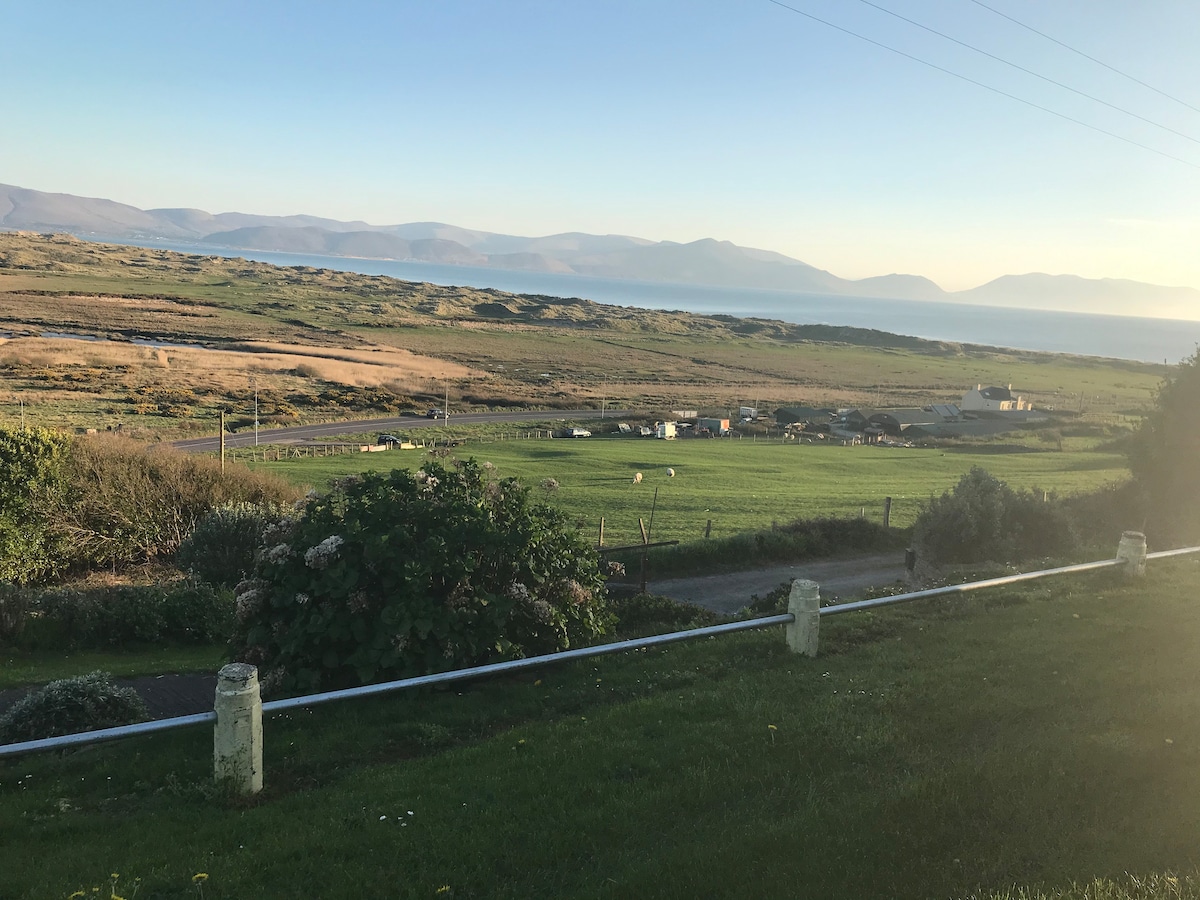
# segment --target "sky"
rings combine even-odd
[[[433,221],[510,234],[615,233],[682,242],[711,237],[783,253],[849,279],[900,272],[927,275],[949,291],[969,288],[1002,275],[1037,271],[1200,287],[1200,113],[1027,31],[971,0],[870,0],[880,6],[1149,120],[1136,119],[922,30],[860,0],[763,0],[392,0],[91,3],[0,4],[7,89],[0,93],[0,182],[36,189],[112,199],[144,208],[181,207],[281,215],[301,213],[381,224]],[[987,5],[1200,109],[1200,4],[1187,0],[988,0]],[[808,18],[796,9],[964,77],[956,77]],[[969,78],[1060,113],[1060,117],[963,80]],[[1060,118],[1073,117],[1123,140]]]

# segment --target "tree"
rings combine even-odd
[[[262,548],[254,577],[238,586],[238,658],[265,668],[264,685],[295,691],[400,677],[556,651],[597,639],[611,624],[596,552],[557,509],[531,500],[528,490],[512,479],[494,481],[472,459],[448,468],[434,461],[418,472],[371,473],[343,480],[325,496],[310,500],[298,520],[281,522]]]
[[[1200,349],[1176,367],[1159,388],[1154,408],[1144,418],[1130,446],[1129,463],[1146,515],[1145,531],[1158,542],[1200,540]]]

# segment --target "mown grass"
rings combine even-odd
[[[193,873],[206,872],[205,897],[380,896],[411,898],[852,897],[1175,896],[1134,890],[1125,872],[1145,882],[1167,872],[1192,872],[1200,860],[1200,697],[1194,689],[1194,661],[1200,626],[1192,601],[1200,583],[1200,562],[1189,559],[1152,563],[1147,579],[1130,584],[1099,576],[1062,579],[957,600],[829,619],[823,623],[822,655],[812,660],[789,655],[779,631],[732,636],[450,689],[345,703],[268,718],[265,793],[253,801],[224,800],[210,789],[211,742],[204,728],[0,764],[0,864],[6,897],[44,899],[105,884],[111,872],[142,879],[139,897],[191,896]],[[1098,877],[1126,886],[1102,893],[1070,892]]]
[[[30,650],[12,647],[1,649],[0,689],[45,682],[74,676],[97,670],[107,671],[117,677],[131,677],[169,673],[214,672],[223,664],[227,651],[225,645],[175,646],[155,646],[101,651],[93,650],[63,651],[49,650]]]
[[[727,536],[801,518],[858,516],[862,512],[875,521],[881,521],[885,497],[892,497],[891,525],[902,528],[911,525],[925,500],[953,487],[961,476],[977,464],[1017,489],[1035,488],[1067,494],[1089,492],[1129,477],[1124,458],[1117,452],[1098,450],[1029,452],[1018,446],[1014,452],[996,453],[986,444],[948,450],[782,444],[778,441],[726,440],[678,440],[596,438],[579,440],[504,441],[466,444],[453,452],[494,464],[498,477],[518,477],[595,534],[604,516],[606,544],[615,545],[640,541],[639,517],[649,524],[653,512],[653,540],[700,540],[711,518],[713,537]],[[355,472],[420,466],[426,457],[421,451],[391,451],[381,454],[362,454],[255,464],[299,483],[324,488],[335,478]],[[559,487],[546,492],[538,486],[551,477]],[[644,474],[641,484],[632,483],[637,472]]]

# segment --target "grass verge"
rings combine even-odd
[[[1109,574],[1057,579],[955,599],[830,619],[823,623],[822,655],[814,660],[789,655],[778,631],[730,636],[439,691],[431,690],[272,716],[266,724],[266,792],[252,801],[222,799],[210,788],[211,738],[204,727],[65,754],[0,763],[0,865],[7,897],[55,897],[105,884],[110,873],[142,878],[140,897],[191,896],[193,874],[206,872],[205,897],[369,896],[478,898],[931,897],[1093,896],[1067,892],[1098,877],[1126,887],[1096,897],[1174,896],[1136,892],[1127,880],[1193,871],[1200,860],[1200,695],[1195,691],[1194,662],[1200,627],[1192,599],[1200,585],[1200,561],[1189,558],[1153,563],[1145,580],[1120,583]]]

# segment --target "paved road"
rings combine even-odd
[[[552,410],[497,413],[472,413],[452,414],[448,419],[411,416],[402,416],[362,420],[355,420],[281,428],[259,429],[258,444],[293,444],[330,436],[354,433],[388,432],[394,430],[405,432],[426,427],[443,426],[447,424],[510,423],[609,418],[616,419],[633,415],[630,410],[610,409],[602,413],[593,409],[577,410]],[[175,441],[172,446],[190,452],[216,452],[219,448],[219,440],[216,436]],[[227,448],[255,446],[255,436],[253,430],[226,435],[225,442]]]
[[[648,582],[648,592],[693,604],[729,615],[747,605],[752,595],[763,596],[781,584],[799,577],[815,581],[820,585],[822,600],[833,598],[850,599],[870,588],[891,585],[905,577],[904,555],[902,551],[897,553],[818,561],[692,578],[669,579]]]

